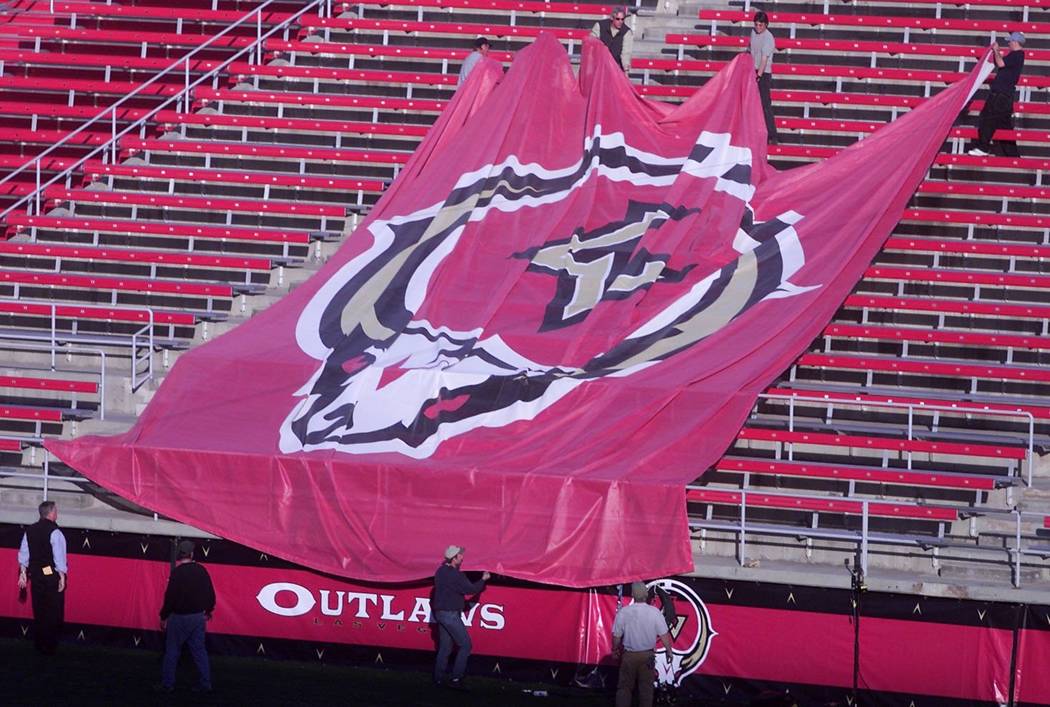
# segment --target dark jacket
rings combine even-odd
[[[163,606],[160,611],[160,619],[165,620],[172,614],[190,614],[203,613],[210,614],[214,611],[216,600],[214,589],[208,573],[204,567],[193,561],[176,566],[172,571],[165,594]]]
[[[434,584],[434,598],[432,606],[432,611],[463,611],[465,607],[465,596],[476,594],[482,591],[486,585],[483,579],[472,583],[463,572],[446,562],[441,565],[435,573]]]
[[[1003,94],[1012,97],[1023,69],[1025,56],[1023,50],[1010,51],[1003,59],[1004,66],[996,72],[996,76],[989,88],[990,92]]]

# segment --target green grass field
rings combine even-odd
[[[58,655],[48,659],[37,655],[30,642],[5,639],[0,640],[0,704],[7,706],[100,705],[345,705],[356,707],[387,705],[410,705],[444,707],[492,706],[497,707],[573,705],[580,707],[606,707],[614,702],[611,692],[598,692],[477,677],[471,677],[469,694],[432,687],[428,673],[222,656],[212,656],[214,692],[205,696],[190,691],[196,680],[196,671],[185,654],[179,668],[177,691],[172,694],[156,694],[152,688],[159,682],[160,654],[155,652],[100,648],[62,644]],[[550,695],[537,698],[524,690],[546,690]]]

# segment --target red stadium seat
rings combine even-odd
[[[968,379],[1013,380],[1039,382],[1050,382],[1050,370],[1041,367],[993,365],[960,362],[935,361],[919,359],[884,358],[880,357],[811,353],[802,355],[796,362],[797,366],[902,374],[924,375]]]
[[[949,455],[1023,460],[1027,452],[1022,448],[977,444],[870,436],[769,429],[750,427],[744,427],[738,435],[739,440],[757,440],[793,444],[823,445],[833,447],[850,447],[905,452],[934,453]]]
[[[128,192],[102,191],[82,189],[66,189],[62,187],[51,187],[45,193],[48,199],[58,202],[72,201],[158,207],[163,208],[178,208],[202,211],[228,211],[256,213],[272,213],[313,216],[344,217],[346,208],[337,205],[234,198],[215,198]]]
[[[747,491],[746,502],[748,506],[819,513],[861,515],[864,511],[863,501],[854,500],[841,500],[819,497],[808,497]],[[958,511],[953,508],[872,501],[868,505],[868,514],[872,516],[955,522],[959,517]],[[688,488],[686,495],[688,503],[740,506],[745,500],[743,492],[709,488]]]
[[[923,30],[948,30],[978,32],[997,32],[1008,33],[1018,31],[1034,35],[1050,33],[1050,23],[1036,22],[1017,22],[1006,20],[976,20],[880,15],[849,15],[806,13],[790,13],[768,12],[770,23],[781,25],[801,25],[864,28],[893,28]],[[698,18],[714,22],[747,23],[752,21],[753,13],[734,10],[700,10]]]
[[[733,457],[723,457],[714,468],[723,472],[847,481],[878,484],[971,490],[994,490],[1004,477],[985,475],[922,471],[844,465]]]
[[[931,330],[924,328],[915,328],[862,325],[853,325],[833,323],[824,329],[824,336],[864,340],[898,341],[905,342],[922,342],[967,345],[994,348],[1003,348],[1007,347],[1034,350],[1050,350],[1050,337],[1045,337],[960,331]]]

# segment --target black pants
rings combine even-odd
[[[59,592],[59,577],[57,571],[52,570],[52,574],[44,575],[41,570],[33,570],[31,574],[31,596],[34,621],[34,642],[37,649],[42,653],[49,655],[55,652],[64,621],[64,592]]]
[[[992,137],[997,129],[1013,129],[1012,115],[1013,111],[1013,103],[1012,96],[1000,93],[989,93],[978,119],[978,140],[974,146],[986,152],[992,152]],[[1019,156],[1019,152],[1015,141],[999,141],[1004,155],[1012,157]]]
[[[778,144],[778,135],[772,108],[771,99],[772,74],[767,72],[762,74],[758,79],[758,85],[764,116],[767,132],[767,139],[770,144]]]

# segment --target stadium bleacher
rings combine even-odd
[[[406,0],[320,5],[296,20],[303,3],[276,3],[251,16],[258,2],[219,0],[169,5],[156,0],[37,3],[0,29],[0,129],[0,170],[8,174],[60,140],[61,147],[0,185],[4,207],[87,157],[64,177],[3,219],[8,241],[0,243],[0,342],[44,342],[51,350],[21,358],[28,371],[0,380],[0,460],[12,467],[45,435],[71,433],[67,420],[91,418],[102,405],[100,385],[50,370],[56,347],[95,346],[137,361],[146,329],[151,349],[174,353],[252,314],[313,269],[380,197],[454,92],[459,65],[478,33],[493,38],[491,57],[503,63],[541,31],[553,32],[572,53],[609,4],[498,0]],[[883,548],[907,547],[916,568],[955,552],[961,569],[972,554],[995,549],[1002,519],[1022,518],[1025,543],[1041,535],[1046,509],[1027,511],[1021,492],[1038,478],[1038,457],[1050,441],[1050,272],[1050,216],[1045,175],[1050,157],[1049,0],[971,0],[963,6],[925,0],[875,0],[813,10],[819,3],[764,2],[779,44],[773,97],[782,143],[770,147],[770,160],[783,169],[822,159],[864,137],[964,75],[994,32],[1027,31],[1030,68],[1022,78],[1015,129],[995,136],[1019,142],[1021,158],[965,156],[983,91],[952,133],[893,236],[822,336],[760,400],[734,446],[688,490],[690,521],[704,552],[730,553],[747,533],[750,553],[794,554],[760,538],[797,537],[803,554],[818,540],[851,554],[860,533]],[[655,50],[636,49],[630,74],[644,96],[682,101],[742,49],[755,5],[727,6],[675,18],[677,31],[644,33]],[[63,137],[133,91],[119,109],[67,139]],[[670,23],[650,2],[637,29]],[[137,126],[100,154],[88,155],[127,126]],[[179,104],[166,104],[203,76]]]

